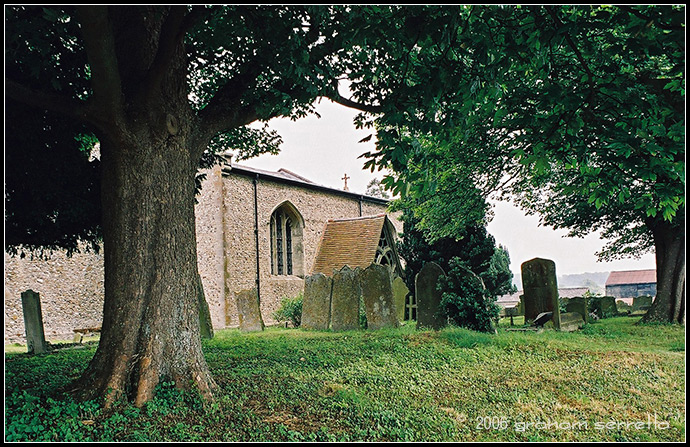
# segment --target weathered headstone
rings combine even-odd
[[[367,328],[375,330],[387,327],[396,327],[399,325],[395,305],[393,299],[392,282],[389,268],[384,265],[372,264],[361,272],[361,283],[362,295],[366,312],[367,324]]]
[[[588,309],[589,301],[587,297],[571,297],[573,298],[567,299],[565,307],[566,312],[576,312],[583,316],[584,321],[588,323],[588,317],[589,313]]]
[[[519,301],[517,307],[518,311],[518,315],[524,315],[524,294],[520,295],[519,296]]]
[[[651,296],[639,296],[633,298],[632,308],[630,314],[636,316],[640,315],[644,315],[652,305],[653,299]]]
[[[409,295],[409,290],[404,281],[401,277],[396,277],[393,281],[392,285],[393,289],[393,294],[397,317],[400,322],[404,321],[405,317],[405,309],[408,293]]]
[[[345,330],[359,329],[359,299],[361,294],[360,281],[360,268],[351,269],[347,264],[339,271],[334,272],[332,280],[331,309],[331,329],[336,331]]]
[[[618,313],[615,298],[610,296],[605,296],[603,297],[596,297],[592,298],[591,302],[591,306],[592,312],[596,314],[598,318],[608,318],[616,316]]]
[[[305,329],[328,330],[331,318],[331,303],[332,279],[322,273],[316,273],[305,278],[302,311],[301,327]]]
[[[556,329],[560,329],[560,317],[558,296],[558,290],[555,267],[555,262],[546,259],[537,258],[524,262],[521,266],[521,270],[524,294],[525,314],[525,321],[533,321],[539,314],[547,312],[552,312],[553,325]]]
[[[415,278],[415,293],[417,301],[417,328],[441,329],[446,323],[446,319],[441,316],[440,307],[442,293],[436,289],[440,278],[446,274],[441,267],[434,262],[428,262],[422,268]]]
[[[632,308],[629,304],[622,300],[616,300],[616,304],[617,312],[618,314],[629,315],[631,312]]]
[[[264,324],[260,310],[259,300],[257,292],[255,288],[244,290],[235,293],[235,297],[237,305],[239,321],[239,327],[241,331],[249,332],[252,331],[262,331],[264,328]]]
[[[585,321],[582,315],[578,312],[566,312],[560,314],[560,331],[569,332],[575,331],[583,327]]]
[[[39,354],[47,352],[47,344],[45,339],[40,300],[39,294],[31,289],[21,293],[25,330],[26,331],[27,353]]]

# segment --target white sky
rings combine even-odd
[[[359,155],[375,149],[375,137],[365,144],[358,142],[372,133],[372,129],[356,129],[353,120],[357,112],[324,99],[316,106],[321,118],[311,116],[295,121],[284,119],[273,120],[268,124],[282,136],[283,142],[281,153],[277,155],[266,154],[240,163],[252,167],[275,171],[283,167],[324,186],[342,189],[344,173],[348,176],[349,191],[364,193],[371,178],[383,178],[383,172],[363,170],[364,159],[358,159]],[[656,269],[653,253],[638,259],[629,259],[610,262],[598,262],[595,253],[603,247],[604,243],[597,234],[582,238],[565,238],[566,230],[555,231],[549,228],[538,226],[538,216],[526,216],[524,212],[506,202],[498,202],[494,209],[495,215],[487,230],[494,236],[497,242],[507,248],[511,261],[511,271],[519,278],[521,263],[536,257],[550,259],[555,262],[557,275],[623,270]]]

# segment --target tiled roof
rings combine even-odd
[[[347,264],[353,269],[357,267],[366,268],[374,262],[379,241],[387,218],[385,214],[349,219],[328,220],[325,226],[311,273],[322,273],[328,276],[332,275],[334,269],[338,270]]]
[[[645,284],[656,283],[656,269],[651,269],[647,270],[623,271],[611,271],[606,282],[606,286],[614,285],[633,284]]]

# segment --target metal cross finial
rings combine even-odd
[[[341,179],[344,180],[344,186],[343,190],[348,191],[349,191],[347,184],[347,180],[351,178],[352,177],[348,177],[346,173],[345,173],[343,178]]]

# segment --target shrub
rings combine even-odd
[[[295,328],[300,327],[301,322],[303,295],[300,294],[292,298],[286,297],[281,300],[279,309],[273,313],[273,318],[279,321],[290,321]]]
[[[460,259],[454,258],[449,262],[450,270],[441,280],[442,293],[441,308],[446,317],[459,326],[478,331],[487,332],[494,332],[493,322],[498,318],[500,309],[480,278],[465,267]]]

